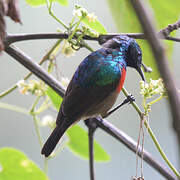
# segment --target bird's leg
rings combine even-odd
[[[106,118],[107,117],[117,110],[122,106],[128,103],[134,102],[135,101],[135,97],[132,95],[128,95],[126,99],[119,105],[105,114],[104,116],[103,114],[103,118]]]

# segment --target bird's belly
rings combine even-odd
[[[98,104],[94,106],[86,112],[85,117],[85,118],[94,117],[98,117],[96,116],[101,115],[103,117],[107,113],[109,109],[111,109],[113,105],[114,105],[119,94],[120,93],[118,93],[115,91],[113,92],[106,98],[101,102]]]

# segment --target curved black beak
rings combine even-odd
[[[145,77],[143,72],[141,68],[141,66],[138,66],[136,69],[139,73],[143,81],[145,81]]]

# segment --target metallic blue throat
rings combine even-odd
[[[122,46],[119,51],[115,50],[111,50],[111,52],[109,52],[107,48],[102,48],[99,50],[92,53],[82,61],[74,75],[73,80],[73,82],[77,84],[82,87],[103,86],[113,83],[115,81],[120,79],[122,70],[124,68],[126,69],[127,64],[126,63],[126,51]]]

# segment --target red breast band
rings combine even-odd
[[[123,86],[126,74],[126,69],[123,67],[121,74],[121,78],[120,79],[119,84],[116,90],[119,94]]]

